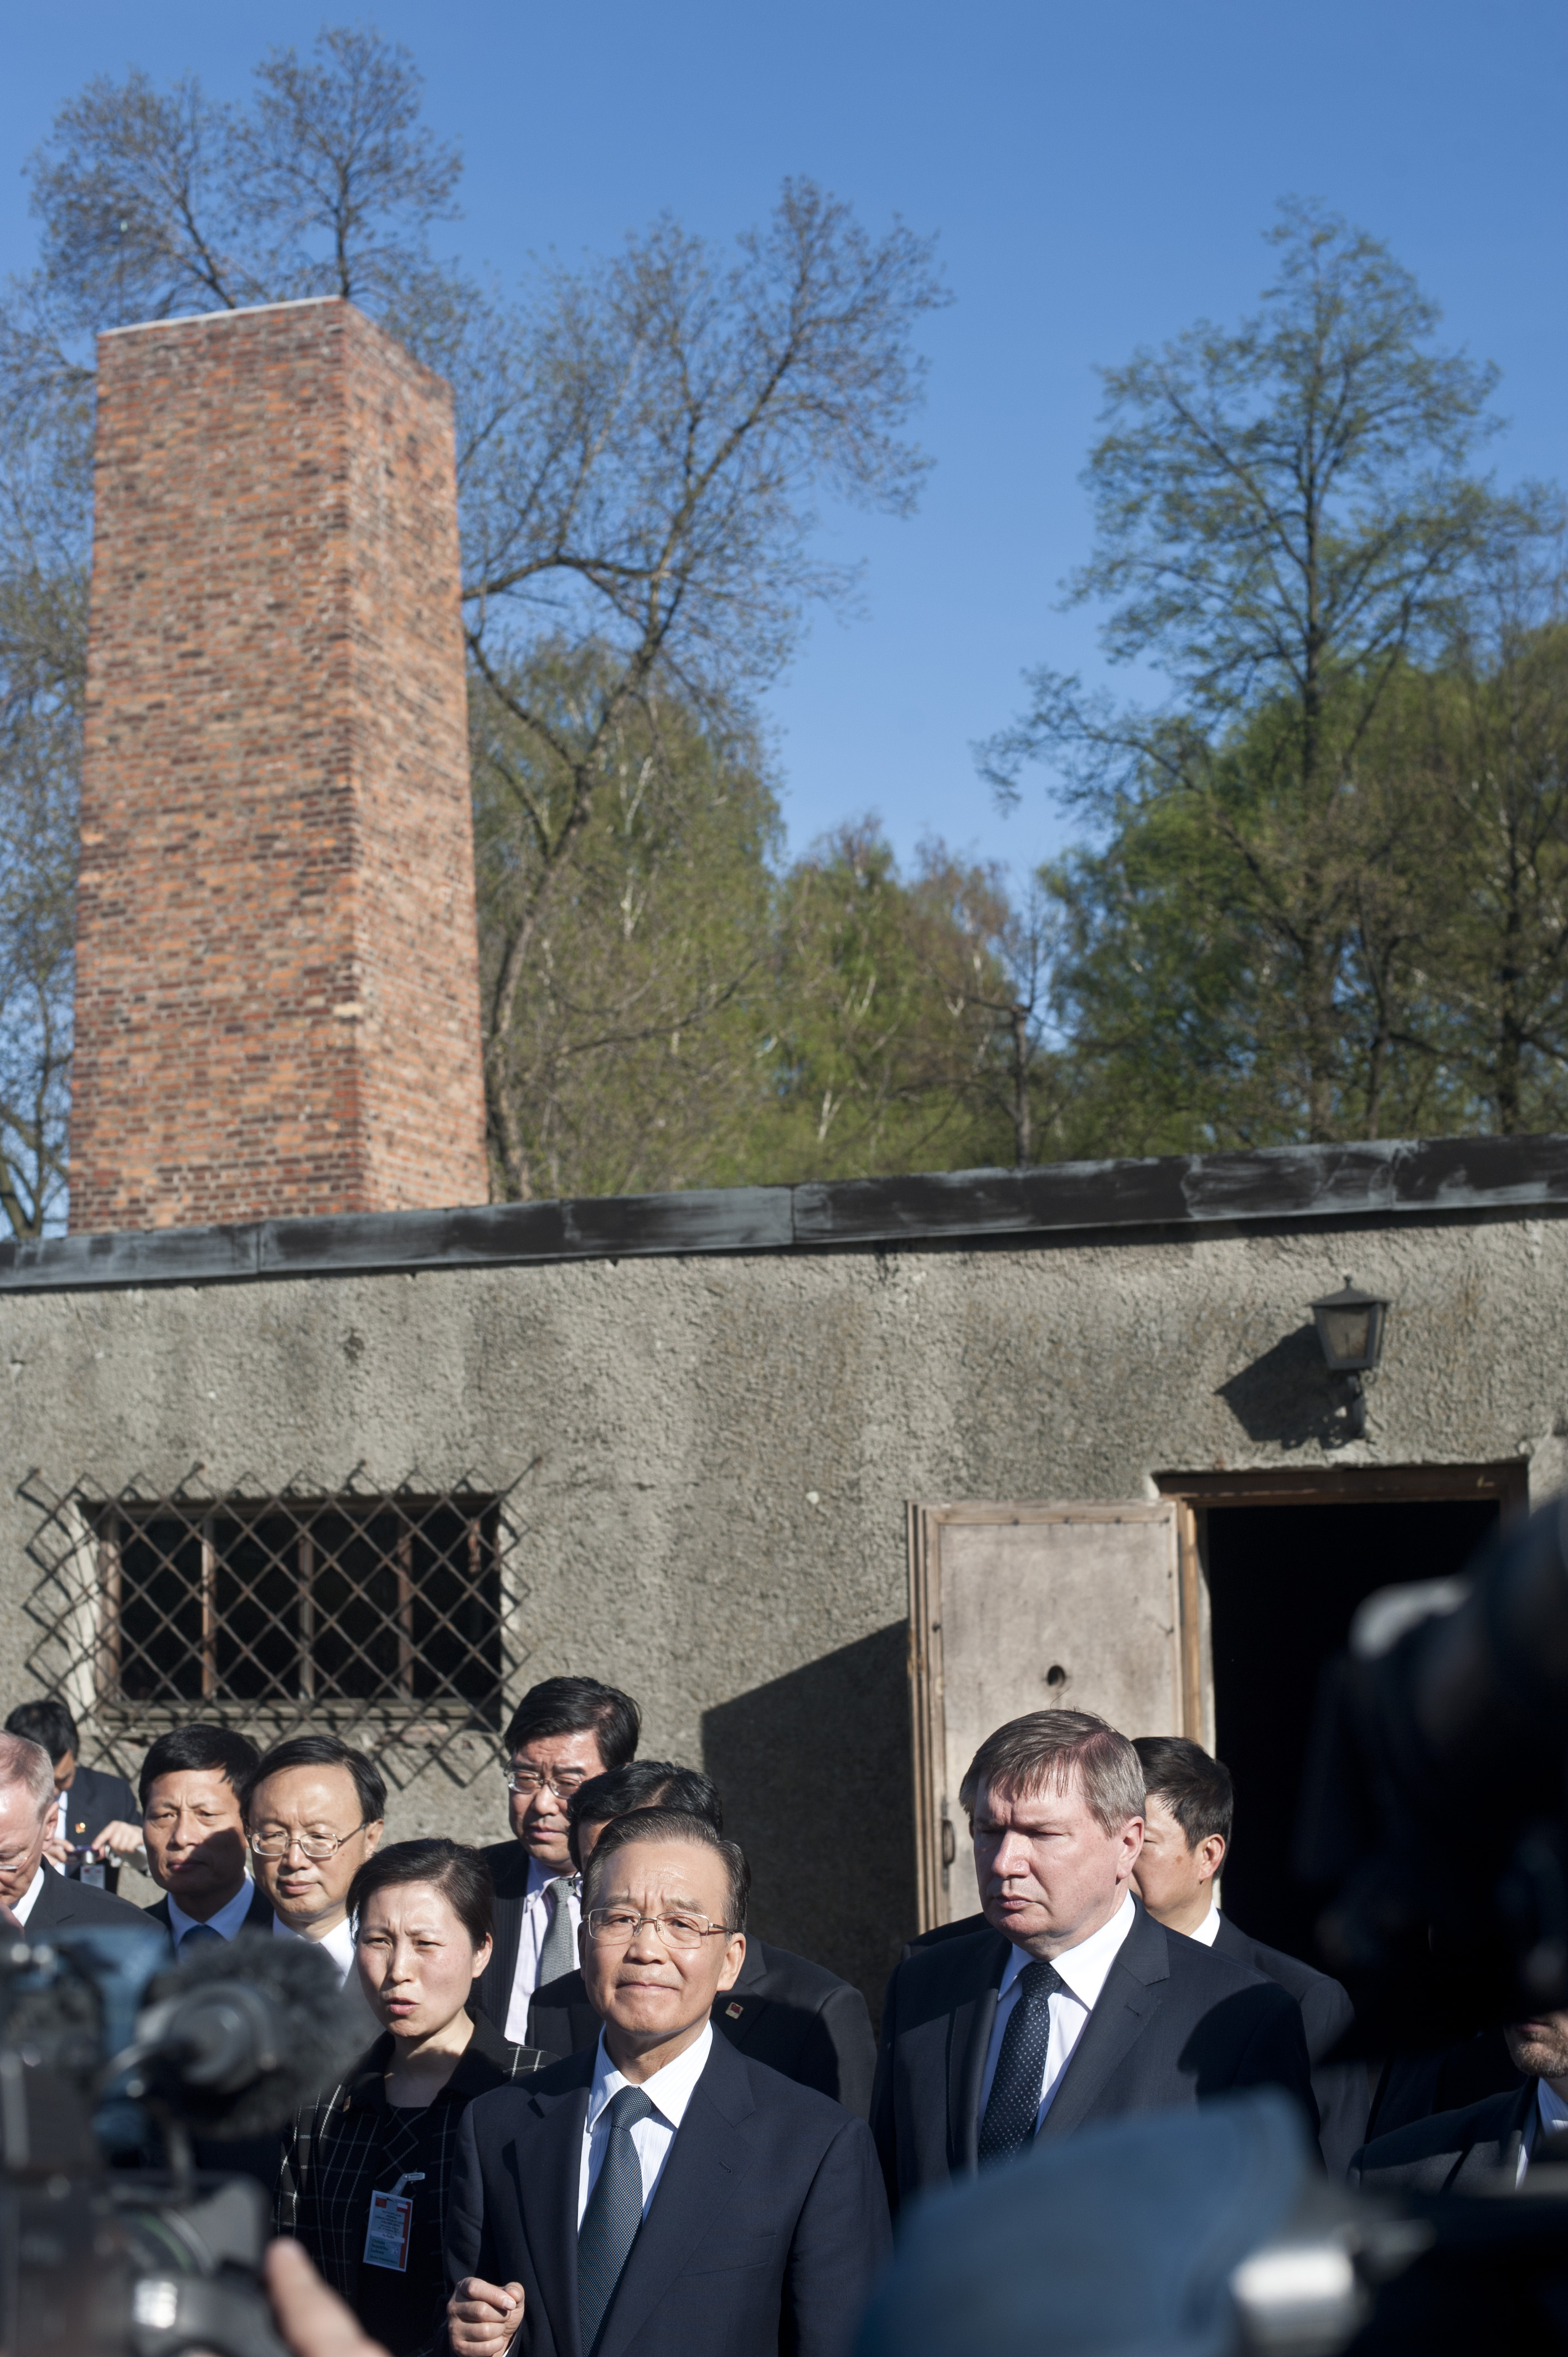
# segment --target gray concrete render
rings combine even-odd
[[[1532,1498],[1560,1488],[1568,1470],[1568,1140],[1341,1148],[833,1188],[187,1230],[0,1248],[0,1333],[7,1403],[0,1488],[0,1692],[13,1700],[38,1686],[40,1534],[48,1500],[285,1488],[330,1497],[356,1472],[374,1489],[472,1487],[505,1495],[507,1699],[550,1673],[588,1671],[628,1689],[645,1709],[644,1751],[707,1766],[756,1872],[755,1930],[856,1978],[875,1996],[917,1913],[908,1647],[911,1501],[1150,1501],[1163,1474],[1334,1466],[1345,1470],[1516,1463]],[[390,1751],[392,1836],[427,1830],[492,1841],[506,1832],[496,1730],[471,1725],[430,1756],[416,1727]],[[1366,1440],[1347,1442],[1306,1306],[1349,1273],[1393,1304]],[[92,1728],[85,1754],[99,1757],[113,1729]]]

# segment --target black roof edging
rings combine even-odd
[[[253,1224],[0,1242],[0,1293],[133,1287],[658,1255],[776,1252],[952,1237],[1182,1227],[1254,1222],[1290,1223],[1418,1213],[1568,1208],[1568,1135],[1326,1145],[872,1179],[259,1222]]]

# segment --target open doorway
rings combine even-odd
[[[1202,1495],[1198,1482],[1181,1486],[1197,1516],[1195,1534],[1207,1578],[1212,1651],[1215,1749],[1233,1773],[1237,1804],[1234,1848],[1224,1873],[1224,1908],[1253,1938],[1310,1959],[1316,1900],[1295,1886],[1291,1870],[1292,1840],[1315,1702],[1324,1664],[1345,1646],[1353,1612],[1367,1595],[1384,1587],[1457,1574],[1498,1526],[1499,1515],[1523,1501],[1523,1467],[1478,1468],[1449,1495],[1389,1494],[1389,1477],[1372,1477],[1359,1497],[1355,1474],[1324,1478],[1321,1486],[1286,1499],[1259,1480],[1251,1498],[1242,1480],[1225,1484],[1226,1496]],[[1397,1487],[1416,1491],[1422,1478],[1412,1469]]]

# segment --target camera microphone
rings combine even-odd
[[[354,2060],[366,2043],[365,2017],[342,1993],[332,1960],[313,1943],[249,1932],[226,1943],[207,1943],[151,1986],[152,2003],[138,2017],[134,2043],[122,2061],[130,2073],[125,2092],[170,2107],[198,2136],[238,2140],[278,2128]]]

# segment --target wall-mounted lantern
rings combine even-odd
[[[1378,1367],[1390,1301],[1356,1287],[1348,1275],[1342,1290],[1311,1303],[1320,1345],[1331,1373],[1346,1377],[1349,1405],[1345,1427],[1347,1438],[1361,1438],[1366,1433],[1367,1412],[1365,1383]]]

